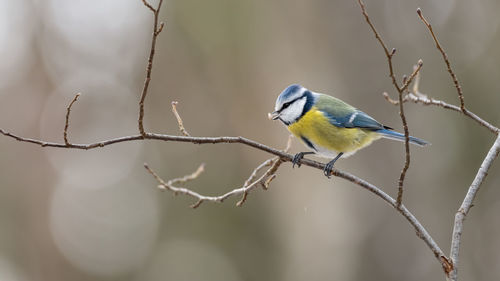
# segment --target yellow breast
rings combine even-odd
[[[288,126],[289,131],[306,144],[305,138],[315,146],[316,150],[325,150],[337,152],[343,152],[348,155],[352,154],[356,151],[368,145],[374,140],[380,138],[380,137],[377,133],[367,130],[356,128],[341,128],[331,124],[324,114],[315,107],[313,106],[305,115],[296,122]]]

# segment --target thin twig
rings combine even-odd
[[[272,162],[277,160],[277,158],[270,158],[272,159],[268,159],[255,168],[249,177],[245,182],[242,187],[247,187],[252,184],[257,176],[258,172],[259,172],[265,167],[270,166],[274,163]],[[235,204],[238,206],[242,206],[242,204],[246,201],[248,194],[248,192],[243,192],[242,198]]]
[[[179,184],[184,184],[195,179],[199,177],[202,172],[204,172],[205,168],[205,164],[203,162],[194,173],[193,171],[193,173],[180,178],[176,178],[169,181],[172,184],[176,184],[181,183]]]
[[[456,75],[452,69],[451,64],[446,53],[439,42],[433,30],[431,25],[423,16],[422,12],[420,8],[417,9],[417,14],[428,29],[436,45],[436,47],[442,55],[444,61],[447,67],[447,69],[452,79],[456,89],[460,102],[460,107],[461,111],[465,113],[465,105],[463,93],[460,84]]]
[[[409,135],[409,131],[407,123],[405,114],[404,113],[404,104],[403,100],[402,93],[399,93],[398,98],[399,96],[400,116],[403,124],[405,140],[404,142],[405,144],[405,162],[403,167],[401,171],[398,183],[398,191],[397,198],[396,203],[397,201],[397,207],[399,208],[401,204],[403,196],[403,191],[404,181],[406,174],[407,170],[409,169],[410,163],[410,158]]]
[[[498,136],[483,161],[462,203],[455,216],[454,226],[453,230],[450,254],[453,267],[450,273],[450,280],[457,280],[457,267],[459,260],[459,253],[464,220],[473,204],[473,202],[482,183],[487,175],[490,168],[495,159],[497,158],[500,152],[500,136]]]
[[[236,206],[241,206],[245,203],[249,193],[251,190],[259,185],[265,190],[267,190],[270,182],[274,179],[276,175],[275,173],[282,162],[279,158],[272,158],[270,164],[271,162],[271,168],[268,169],[261,177],[254,181],[247,184],[242,187],[242,193],[243,193],[242,197],[236,204]]]
[[[155,9],[153,8],[151,4],[149,4],[146,0],[142,0],[143,4],[147,7],[154,13],[155,13]]]
[[[500,129],[492,125],[488,122],[478,116],[466,108],[463,111],[460,107],[450,104],[446,103],[442,101],[431,98],[422,97],[418,97],[414,95],[408,95],[408,99],[413,102],[418,103],[425,105],[434,105],[462,113],[476,122],[480,125],[486,128],[496,135],[500,134]]]
[[[153,28],[150,51],[144,84],[140,99],[139,106],[139,111],[138,124],[139,132],[144,138],[146,134],[143,123],[144,113],[144,103],[148,90],[149,85],[151,78],[152,69],[155,51],[157,38],[163,27],[162,23],[159,28],[158,24],[158,20],[161,7],[163,0],[160,0],[156,9],[153,8],[146,0],[142,0],[144,4],[153,12],[154,16]]]
[[[413,87],[412,90],[414,94],[418,97],[426,97],[426,95],[422,94],[419,89],[421,76],[421,72],[419,70],[416,75],[414,81]],[[417,67],[419,66],[415,66],[413,67]]]
[[[399,208],[402,202],[404,189],[403,191],[404,182],[406,175],[407,171],[409,168],[411,159],[410,155],[409,134],[409,130],[404,110],[403,93],[405,92],[412,81],[422,68],[423,64],[422,60],[419,60],[416,67],[415,67],[413,72],[408,79],[404,78],[403,85],[399,90],[398,97],[399,101],[400,113],[400,118],[401,118],[404,130],[405,142],[405,162],[403,167],[401,171],[398,183],[398,189],[397,200],[396,200],[398,208]]]
[[[392,99],[388,93],[387,92],[383,92],[382,94],[383,96],[386,100],[387,101],[393,105],[399,105],[399,99],[397,100]],[[403,102],[406,102],[407,100],[407,96],[403,97]]]
[[[179,103],[176,101],[172,101],[171,103],[172,107],[172,111],[177,120],[179,129],[184,136],[190,136],[190,135],[187,131],[183,125],[183,122],[177,110],[176,105]]]
[[[65,125],[64,129],[63,134],[64,141],[66,146],[70,146],[71,145],[69,141],[68,140],[68,133],[67,133],[69,125],[69,118],[71,110],[71,108],[81,94],[82,93],[77,93],[73,99],[68,106],[67,109],[65,121]]]
[[[164,22],[160,22],[160,24],[159,28],[155,31],[155,35],[158,36],[162,31],[164,27]]]
[[[174,195],[180,194],[184,194],[189,195],[193,197],[199,197],[199,194],[190,190],[186,188],[176,187],[172,184],[183,182],[197,178],[204,170],[204,164],[201,164],[197,170],[193,173],[189,175],[183,177],[170,180],[168,182],[164,182],[148,165],[147,163],[144,163],[144,166],[149,173],[153,175],[153,176],[160,184],[157,188],[163,189],[167,189],[173,192]],[[195,204],[191,207],[195,208],[199,206],[199,204]]]
[[[372,23],[368,14],[366,11],[365,5],[363,1],[359,0],[358,1],[358,2],[362,11],[362,13],[366,21],[370,27],[376,38],[379,42],[382,47],[387,58],[389,69],[389,75],[392,81],[393,85],[397,88],[399,93],[400,88],[395,75],[393,68],[392,59],[396,51],[395,47],[390,51],[379,34],[375,27]]]
[[[413,71],[411,75],[410,75],[408,79],[405,79],[405,81],[400,89],[401,94],[402,93],[405,92],[408,88],[409,86],[418,75],[420,71],[423,66],[423,62],[420,58],[419,60],[415,66]]]
[[[252,183],[257,176],[258,172],[259,172],[264,168],[272,165],[273,164],[273,160],[277,159],[275,158],[270,158],[272,159],[268,159],[256,167],[248,178],[244,183],[243,186],[247,186]]]
[[[256,178],[258,173],[265,167],[272,166],[274,162],[278,161],[279,158],[275,157],[277,158],[272,158],[265,161],[255,168],[249,177],[245,182],[242,187],[247,187],[251,185],[255,182],[255,178]],[[248,194],[247,190],[242,194],[242,198],[235,204],[238,206],[242,206],[242,204],[246,201]]]

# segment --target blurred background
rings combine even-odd
[[[196,210],[188,208],[193,199],[160,192],[142,164],[147,161],[165,180],[191,173],[203,161],[207,172],[186,186],[211,196],[241,186],[253,169],[270,155],[238,144],[199,145],[153,141],[123,143],[89,151],[45,148],[0,136],[0,280],[443,280],[441,267],[404,218],[376,196],[340,178],[326,179],[319,170],[304,167],[292,170],[289,162],[283,165],[268,191],[255,190],[241,208],[233,204],[240,198],[232,198],[221,204],[206,203]],[[194,136],[244,136],[279,149],[285,145],[289,133],[282,124],[266,119],[278,95],[288,84],[299,83],[314,91],[332,94],[354,105],[391,127],[402,130],[397,108],[387,103],[380,94],[385,91],[396,97],[389,78],[385,55],[362,17],[356,1],[166,0],[160,16],[167,23],[159,39],[150,90],[146,102],[145,126],[150,132],[180,134],[169,104],[175,99],[187,130]],[[78,91],[83,94],[72,110],[69,134],[70,142],[87,143],[137,133],[138,102],[144,79],[153,16],[140,0],[48,0],[0,1],[0,128],[31,138],[61,142],[67,105]],[[433,25],[450,58],[463,87],[468,108],[486,120],[499,126],[500,74],[499,1],[366,0],[368,13],[390,48],[397,48],[394,63],[398,77],[409,73],[420,57],[424,62],[420,91],[431,96],[457,105],[456,92],[434,43],[415,13],[418,6]],[[454,214],[494,138],[489,131],[457,113],[408,103],[406,109],[411,134],[433,143],[427,148],[412,147],[411,167],[407,175],[404,202],[448,254]],[[464,280],[491,280],[500,276],[500,188],[499,164],[495,162],[466,221],[460,260],[460,278]],[[382,140],[335,165],[374,184],[394,196],[404,159],[404,144]],[[303,145],[294,139],[292,152],[304,151]]]

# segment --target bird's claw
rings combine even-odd
[[[341,152],[335,157],[335,158],[326,164],[323,170],[324,174],[327,178],[330,178],[332,174],[334,165],[337,160],[345,153]]]
[[[335,164],[330,162],[326,164],[324,169],[323,170],[324,174],[327,178],[331,178],[332,172],[334,165]]]
[[[296,167],[295,166],[296,164],[299,168],[301,165],[300,160],[304,157],[303,153],[299,153],[295,154],[292,160],[292,168]]]
[[[292,160],[292,168],[296,167],[295,166],[296,164],[299,168],[301,165],[301,163],[300,162],[304,156],[304,153],[302,152],[298,152],[300,153],[295,154]]]

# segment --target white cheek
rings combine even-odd
[[[305,97],[297,101],[292,104],[287,108],[281,112],[280,118],[284,121],[288,123],[292,123],[293,122],[298,118],[299,118],[302,113],[307,98]]]

